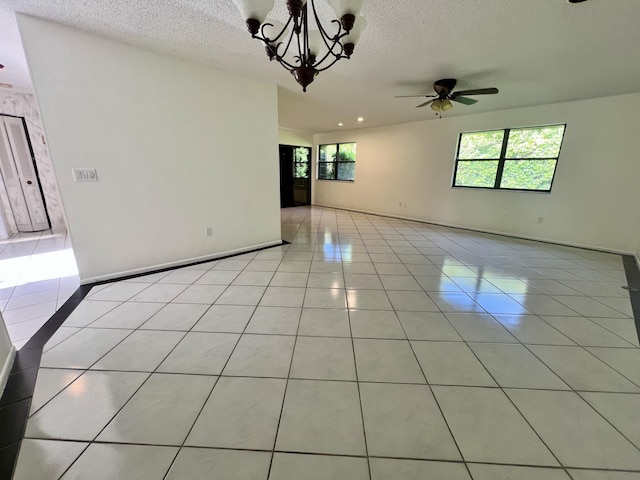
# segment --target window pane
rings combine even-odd
[[[504,135],[504,130],[491,131],[470,133],[461,133],[458,159],[496,159],[500,157]]]
[[[511,130],[508,141],[506,158],[557,158],[559,154],[565,127],[563,124],[558,126],[552,126]]]
[[[553,177],[557,161],[555,160],[520,160],[516,161],[512,160],[505,162],[501,184],[501,188],[506,188],[536,190],[550,190]]]
[[[294,178],[308,178],[308,172],[309,164],[307,163],[294,163]]]
[[[319,150],[319,161],[324,162],[335,161],[337,150],[337,144],[332,144],[330,145],[320,145]]]
[[[356,143],[346,143],[344,144],[339,144],[339,161],[347,162],[355,162],[356,158]]]
[[[338,180],[354,180],[355,170],[355,162],[348,162],[346,163],[338,163]]]
[[[298,147],[294,149],[294,158],[295,162],[308,162],[309,160],[309,155],[310,149],[306,147]]]
[[[306,147],[295,147],[294,150],[294,178],[308,178],[309,168],[309,163],[310,149]]]
[[[318,163],[318,179],[334,179],[335,163]]]
[[[455,182],[455,186],[491,187],[494,187],[498,165],[498,161],[460,161],[458,164]]]

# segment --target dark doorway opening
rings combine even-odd
[[[311,148],[302,146],[279,145],[280,165],[280,186],[281,208],[305,205],[311,204],[311,184],[310,180],[311,160]]]

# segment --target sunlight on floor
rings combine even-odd
[[[66,249],[64,250],[0,260],[0,288],[13,287],[39,281],[70,276],[78,274],[78,271],[72,249]]]

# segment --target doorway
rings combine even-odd
[[[311,203],[311,184],[310,180],[311,160],[311,148],[303,146],[279,145],[280,165],[280,186],[281,208],[297,206],[308,205]]]
[[[0,115],[0,175],[2,182],[0,188],[4,189],[18,232],[33,232],[51,229],[50,219],[47,212],[43,193],[36,166],[32,148],[30,143],[24,118]]]

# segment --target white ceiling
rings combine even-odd
[[[477,97],[481,101],[473,106],[455,105],[449,116],[636,92],[640,90],[640,0],[590,0],[581,4],[570,4],[565,0],[367,0],[362,12],[368,25],[351,59],[341,61],[329,70],[320,74],[304,94],[291,75],[274,62],[269,62],[260,43],[250,38],[240,14],[231,0],[3,0],[0,4],[0,62],[7,67],[0,73],[0,82],[15,84],[15,90],[29,91],[31,87],[13,12],[22,12],[158,51],[180,56],[279,84],[279,114],[281,127],[321,132],[337,130],[337,122],[343,122],[346,128],[355,127],[358,115],[365,118],[364,127],[433,118],[434,114],[429,108],[415,109],[421,98],[393,99],[393,95],[430,94],[434,80],[446,77],[458,78],[458,89],[498,87],[500,95]],[[277,6],[271,17],[283,20],[285,15],[284,0],[276,0]],[[319,11],[328,15],[332,11],[324,5]]]

